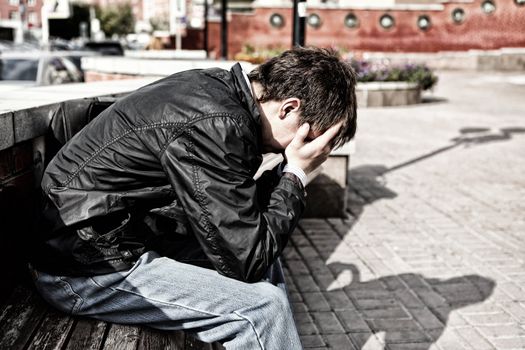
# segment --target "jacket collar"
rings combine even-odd
[[[243,70],[240,64],[236,63],[231,69],[232,74],[234,78],[235,87],[240,98],[242,102],[246,107],[252,116],[254,120],[260,129],[261,123],[261,117],[258,105],[257,104],[253,95],[251,87],[247,83],[246,79],[245,79]]]

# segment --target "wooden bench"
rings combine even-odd
[[[91,319],[69,316],[51,308],[38,296],[32,287],[25,285],[19,285],[14,290],[2,308],[2,312],[0,316],[0,349],[20,350],[25,349],[32,350],[63,350],[76,349],[81,350],[88,349],[113,350],[140,349],[149,350],[164,349],[190,349],[201,350],[224,349],[219,343],[209,344],[203,343],[180,331],[173,332],[153,330],[149,328],[108,323]]]

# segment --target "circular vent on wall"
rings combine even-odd
[[[451,16],[454,23],[458,24],[462,23],[465,19],[466,15],[464,10],[461,8],[457,8],[453,10]]]
[[[394,27],[395,23],[394,19],[391,15],[387,14],[385,14],[380,18],[379,22],[380,26],[385,29],[389,29],[393,27]]]
[[[282,15],[275,13],[271,15],[269,21],[271,26],[275,28],[280,28],[284,26],[285,20],[284,22],[284,18]]]

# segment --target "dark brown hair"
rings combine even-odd
[[[355,94],[356,76],[350,65],[340,59],[339,55],[334,51],[329,49],[296,47],[281,54],[260,65],[249,73],[249,79],[262,85],[263,91],[259,99],[260,103],[272,100],[281,101],[287,98],[295,97],[301,99],[301,123],[309,123],[313,130],[323,131],[343,120],[343,125],[331,144],[336,147],[340,146],[354,137],[356,130],[356,98]]]

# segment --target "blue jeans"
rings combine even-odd
[[[90,317],[110,322],[125,324],[140,324],[163,330],[187,330],[204,342],[222,342],[226,349],[251,349],[286,350],[302,349],[285,288],[281,266],[278,262],[272,267],[267,280],[251,284],[225,277],[214,271],[178,262],[151,251],[143,254],[130,270],[92,277],[77,277],[55,276],[34,270],[35,284],[40,294],[52,305],[63,312]]]

